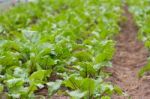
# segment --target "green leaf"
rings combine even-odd
[[[71,99],[80,99],[84,97],[85,96],[85,92],[81,92],[80,90],[76,90],[74,91],[68,92],[68,93],[71,97]]]
[[[78,58],[79,61],[91,61],[92,56],[91,55],[91,54],[86,51],[80,51],[75,53],[75,57]]]
[[[10,79],[6,81],[6,83],[8,87],[10,90],[17,87],[18,89],[18,87],[22,87],[24,83],[24,80],[20,78],[12,78],[14,79]]]
[[[4,88],[4,87],[1,83],[0,85],[0,93],[3,92]]]
[[[58,80],[54,82],[49,82],[47,83],[48,87],[48,94],[49,96],[53,95],[53,93],[59,89],[62,83],[62,81],[60,80]]]
[[[139,77],[142,77],[146,72],[150,71],[150,62],[140,70],[138,74]]]
[[[123,93],[122,89],[119,87],[118,86],[114,86],[114,90],[118,95],[122,95]]]
[[[65,86],[70,88],[74,90],[77,89],[79,89],[81,85],[81,82],[82,78],[80,77],[75,76],[77,75],[71,75],[68,79],[63,82]]]
[[[94,80],[89,78],[85,78],[82,83],[81,88],[81,89],[83,92],[87,92],[86,96],[87,96],[88,99],[92,98],[92,97],[94,93],[95,88],[96,86],[95,85],[95,81]]]
[[[100,98],[102,99],[112,99],[108,96],[104,96],[102,97]]]
[[[42,83],[45,78],[50,76],[51,72],[51,70],[40,70],[38,71],[37,71],[31,74],[31,76],[29,78],[32,84],[32,82],[39,84],[37,83]]]
[[[92,63],[88,62],[83,62],[79,64],[80,66],[80,73],[82,77],[95,77],[96,73],[96,71],[93,66]]]

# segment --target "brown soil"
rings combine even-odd
[[[54,95],[50,98],[48,96],[48,89],[47,88],[43,88],[43,89],[37,91],[36,94],[39,95],[45,96],[45,99],[70,99],[69,96],[63,96],[65,95],[61,96],[56,94]],[[36,99],[40,99],[42,98],[39,98],[37,95]]]
[[[150,79],[147,78],[149,77],[138,78],[138,72],[140,69],[142,67],[147,64],[147,58],[149,54],[147,49],[145,48],[143,43],[137,40],[137,35],[138,29],[134,22],[132,15],[129,12],[127,6],[124,7],[124,12],[123,16],[127,19],[125,21],[120,24],[121,29],[120,33],[116,38],[117,43],[116,46],[116,52],[113,58],[113,67],[108,69],[108,71],[112,73],[112,77],[108,80],[110,81],[116,85],[120,86],[123,89],[124,93],[128,96],[118,96],[116,95],[112,96],[112,99],[150,99]]]

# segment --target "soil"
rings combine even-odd
[[[147,49],[145,48],[143,43],[137,39],[137,35],[138,29],[135,23],[134,22],[133,17],[129,11],[127,6],[124,7],[124,12],[123,16],[124,16],[126,20],[120,23],[120,27],[121,29],[120,33],[116,38],[117,43],[116,46],[116,52],[113,58],[113,64],[112,68],[108,68],[108,71],[112,73],[112,75],[109,79],[109,81],[110,81],[116,85],[120,86],[120,88],[122,88],[124,93],[127,95],[125,96],[112,95],[112,99],[150,99],[150,77],[147,76],[142,78],[138,78],[138,72],[141,68],[142,67],[147,64],[147,58],[149,54]]]

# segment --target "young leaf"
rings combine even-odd
[[[81,92],[80,90],[76,90],[74,91],[68,92],[69,96],[70,94],[71,99],[80,99],[84,97],[85,96],[85,92]]]
[[[62,81],[60,80],[58,80],[54,82],[49,82],[47,83],[48,89],[48,94],[49,96],[53,95],[53,93],[59,89],[62,83]]]

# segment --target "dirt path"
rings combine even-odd
[[[144,78],[138,79],[138,72],[142,66],[143,67],[147,62],[147,57],[149,54],[143,43],[137,40],[137,35],[138,29],[133,21],[133,16],[132,18],[131,12],[130,14],[126,5],[124,8],[124,12],[123,17],[124,15],[126,17],[126,21],[122,22],[120,25],[121,29],[120,33],[121,34],[116,37],[117,44],[116,47],[116,52],[113,58],[113,67],[108,70],[112,73],[112,77],[109,80],[115,84],[121,87],[126,94],[128,94],[129,95],[125,97],[123,96],[119,96],[115,95],[111,98],[114,99],[150,99],[150,78],[148,81],[148,78]]]

